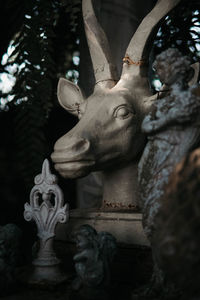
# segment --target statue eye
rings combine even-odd
[[[114,112],[114,116],[115,118],[124,119],[129,117],[132,112],[127,106],[123,105],[122,105],[118,107],[117,107]]]

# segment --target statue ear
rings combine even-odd
[[[61,106],[70,113],[76,116],[78,116],[78,108],[80,104],[84,102],[84,99],[82,93],[80,89],[77,85],[70,81],[66,79],[62,78],[60,78],[58,83],[57,92],[58,100]]]
[[[191,65],[191,73],[187,76],[190,76],[189,79],[188,85],[191,86],[197,83],[198,81],[199,74],[200,70],[200,63],[198,62],[197,62]]]

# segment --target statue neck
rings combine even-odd
[[[137,172],[138,162],[131,162],[126,166],[115,170],[103,171],[103,201],[102,208],[119,209],[125,210],[128,209],[134,209],[138,204],[138,193]]]

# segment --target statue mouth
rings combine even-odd
[[[61,162],[55,164],[55,168],[59,173],[59,174],[65,178],[69,178],[71,179],[76,178],[83,177],[89,174],[92,170],[94,165],[95,165],[95,161],[93,160],[78,160],[76,161],[69,161],[67,162],[65,161],[61,163]]]

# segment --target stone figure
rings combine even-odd
[[[58,81],[58,99],[62,107],[79,118],[78,124],[56,142],[52,159],[58,172],[65,178],[75,178],[82,177],[93,171],[103,170],[103,207],[113,209],[134,209],[137,204],[138,191],[137,186],[137,167],[139,158],[146,142],[145,135],[141,131],[141,123],[144,117],[149,111],[153,101],[158,97],[150,91],[148,79],[148,62],[150,50],[156,29],[164,17],[178,4],[181,0],[158,0],[155,6],[143,20],[131,40],[124,57],[121,78],[119,79],[106,36],[98,23],[94,13],[91,0],[83,0],[83,15],[88,43],[92,60],[96,82],[93,94],[85,100],[79,87],[63,78]]]
[[[0,226],[0,296],[10,292],[12,290],[16,283],[16,267],[20,265],[19,264],[21,259],[21,250],[20,252],[22,233],[21,231],[16,225],[12,224],[8,224],[4,226]]]
[[[158,214],[155,219],[156,232],[151,239],[155,249],[155,256],[159,267],[163,269],[168,280],[176,284],[176,285],[182,292],[182,299],[186,300],[199,299],[200,297],[200,287],[199,285],[200,279],[200,198],[200,148],[187,155],[176,167],[169,180],[169,183],[166,188],[165,194],[162,198],[162,205]]]
[[[154,104],[151,111],[144,119],[142,125],[142,130],[148,135],[148,141],[140,161],[138,176],[141,195],[141,199],[143,210],[143,221],[145,231],[150,241],[157,230],[155,222],[155,217],[159,212],[162,206],[162,198],[165,191],[165,187],[168,182],[170,174],[172,173],[177,163],[179,163],[186,154],[196,147],[200,139],[200,102],[199,87],[196,85],[189,86],[189,82],[194,75],[189,59],[185,57],[176,49],[169,49],[157,56],[154,66],[158,74],[168,91],[168,95],[163,98],[157,100]]]
[[[189,87],[188,83],[192,77],[193,71],[189,59],[185,57],[176,49],[168,49],[157,57],[154,65],[158,75],[164,84],[169,87],[169,95],[155,102],[150,113],[144,119],[142,125],[142,129],[148,136],[148,141],[139,164],[139,180],[141,195],[142,206],[144,209],[144,222],[146,233],[150,237],[153,224],[153,219],[159,208],[160,204],[155,201],[160,199],[164,192],[164,187],[168,181],[169,177],[177,163],[192,149],[196,146],[200,138],[200,131],[199,127],[200,121],[200,97],[197,96],[198,90],[198,86],[193,86]]]
[[[75,232],[75,239],[78,252],[74,257],[75,266],[77,277],[73,283],[73,288],[78,290],[82,287],[85,288],[85,287],[89,288],[90,293],[95,290],[100,290],[105,287],[109,286],[110,280],[110,265],[113,260],[117,250],[116,240],[114,236],[107,232],[97,232],[94,228],[87,224],[82,226]]]

